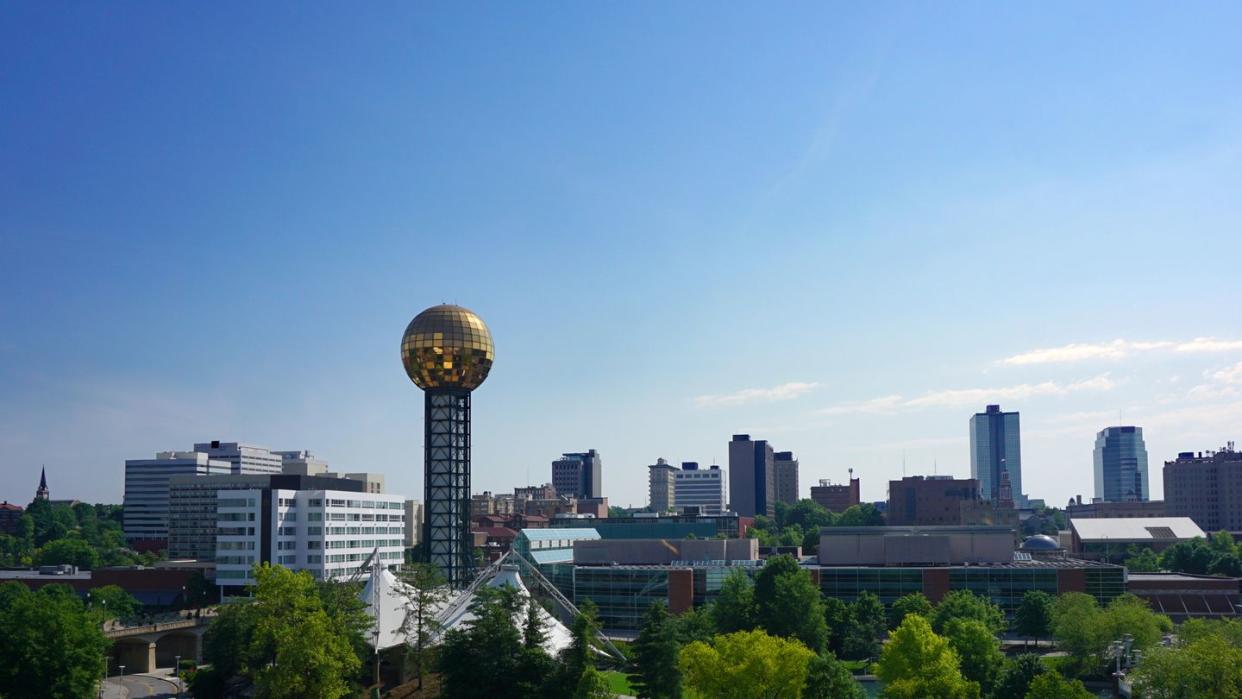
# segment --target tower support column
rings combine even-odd
[[[423,537],[428,562],[440,569],[451,587],[465,586],[473,577],[474,567],[470,521],[470,391],[460,389],[432,388],[425,391],[425,474],[424,493],[426,504]]]

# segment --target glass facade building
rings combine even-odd
[[[1104,502],[1144,502],[1149,500],[1148,473],[1148,459],[1141,427],[1131,426],[1106,427],[1097,434],[1094,451],[1095,497]]]
[[[988,405],[984,412],[975,414],[970,421],[971,477],[979,481],[981,498],[994,502],[1000,499],[1001,472],[1006,470],[1014,501],[1022,501],[1021,458],[1019,412],[1002,412],[999,405]]]

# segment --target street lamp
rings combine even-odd
[[[124,664],[120,664],[122,665],[119,665],[119,676],[124,676],[124,671],[126,666]]]
[[[177,688],[177,696],[180,697],[181,693],[181,680],[179,671],[180,667],[180,662],[181,656],[176,654],[173,672]]]

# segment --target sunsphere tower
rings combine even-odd
[[[407,326],[401,342],[401,358],[407,375],[425,394],[424,442],[425,460],[424,484],[425,514],[423,537],[428,562],[439,567],[451,586],[461,586],[469,581],[473,570],[472,545],[470,537],[470,506],[471,392],[486,380],[494,359],[494,346],[490,332],[481,318],[470,310],[454,305],[437,305],[420,312]]]

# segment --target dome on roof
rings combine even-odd
[[[1033,552],[1056,551],[1062,548],[1058,541],[1050,536],[1041,534],[1032,536],[1025,539],[1020,547],[1022,551]]]

